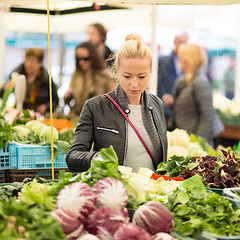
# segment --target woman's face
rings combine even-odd
[[[150,59],[130,58],[122,57],[120,60],[118,68],[118,75],[120,83],[127,96],[128,102],[129,104],[136,105],[140,105],[141,94],[143,93],[147,86],[151,75]]]
[[[95,45],[96,45],[101,42],[102,42],[102,37],[99,32],[95,27],[91,26],[89,26],[87,30],[88,37],[90,42],[91,42]]]
[[[76,50],[76,54],[78,65],[83,71],[87,71],[91,69],[91,63],[89,50],[85,48],[79,48]]]

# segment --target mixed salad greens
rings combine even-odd
[[[193,187],[189,186],[187,190],[183,188],[175,190],[173,194],[169,195],[168,199],[167,206],[174,215],[175,224],[174,231],[180,234],[185,237],[190,236],[195,238],[199,235],[201,231],[205,231],[219,235],[229,236],[234,235],[240,235],[240,230],[239,226],[240,222],[240,209],[234,210],[231,204],[228,200],[214,192],[208,192],[204,189],[196,188],[198,187],[192,185]]]
[[[159,174],[165,174],[171,177],[179,176],[186,179],[196,174],[200,174],[202,181],[206,187],[223,189],[222,188],[240,187],[240,159],[235,156],[234,152],[222,150],[223,156],[219,157],[212,156],[198,157],[182,157],[174,156],[166,162],[160,163],[156,172]]]

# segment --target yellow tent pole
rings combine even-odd
[[[52,91],[51,74],[51,59],[50,42],[50,27],[49,10],[49,0],[47,0],[47,10],[48,28],[48,47],[49,65],[49,84],[50,102],[50,117],[51,135],[51,148],[52,166],[52,178],[54,181],[54,159],[53,142],[53,129],[52,112]]]

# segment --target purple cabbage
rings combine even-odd
[[[86,217],[87,216],[96,208],[95,204],[96,198],[95,200],[95,195],[91,187],[85,183],[81,182],[76,182],[65,186],[64,188],[59,191],[57,196],[56,203],[56,208],[71,209]]]
[[[98,237],[91,234],[87,234],[89,233],[82,235],[78,238],[76,239],[79,240],[99,240],[99,238]]]
[[[98,180],[92,187],[96,197],[96,206],[99,207],[106,207],[115,208],[119,210],[121,210],[127,205],[128,199],[128,193],[126,188],[124,184],[119,180],[114,178],[106,177],[105,178]]]
[[[153,236],[152,235],[152,240],[175,240],[175,238],[171,235],[167,233],[159,232],[161,233],[158,233]]]
[[[74,211],[69,209],[56,209],[51,212],[51,215],[59,222],[64,233],[66,234],[67,238],[68,239],[75,238],[79,236],[85,231],[84,226],[85,218]]]
[[[160,232],[171,233],[172,230],[174,226],[174,223],[173,216],[169,209],[164,205],[159,202],[155,201],[149,201],[140,206],[134,213],[132,222],[138,226],[142,227],[144,229],[152,235],[153,235]]]
[[[86,230],[90,233],[97,236],[101,239],[111,239],[114,234],[116,231],[126,220],[122,212],[116,209],[111,208],[107,207],[102,207],[95,209],[88,217],[86,223]]]
[[[113,237],[114,240],[152,240],[151,235],[146,231],[142,228],[134,224],[129,222],[130,223],[125,223],[120,226],[115,233]]]

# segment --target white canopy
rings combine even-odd
[[[80,0],[49,0],[50,6],[50,10],[60,12],[67,9],[82,8],[91,6],[95,1],[100,7],[107,4],[128,9],[109,10],[105,11],[91,11],[71,14],[53,15],[50,16],[50,29],[52,33],[57,33],[62,34],[70,32],[77,32],[84,31],[88,24],[94,22],[101,22],[109,29],[127,26],[147,26],[152,27],[152,46],[153,52],[157,53],[156,26],[162,26],[176,28],[193,28],[208,29],[222,36],[238,37],[240,28],[239,24],[240,0],[119,0],[107,0],[97,1],[91,0],[87,2]],[[47,33],[47,21],[46,14],[22,13],[14,12],[10,12],[11,7],[17,8],[42,9],[47,9],[47,0],[0,0],[0,32],[9,31],[15,31]],[[0,72],[4,73],[4,34],[0,35],[0,50],[1,54],[0,63]],[[154,56],[155,60],[155,71],[153,74],[153,80],[150,84],[150,88],[152,92],[156,93],[156,77],[157,71],[156,56]],[[207,5],[205,6],[189,6],[191,5]],[[173,5],[177,5],[175,9],[175,11]]]
[[[239,4],[240,2],[239,0],[119,0],[100,0],[102,1],[89,0],[89,2],[102,2],[110,4],[138,4],[155,5],[153,4],[160,5],[222,5]],[[11,0],[11,2],[8,0],[0,0],[0,2],[4,4],[16,5],[23,4],[21,5],[32,4],[42,4],[46,3],[46,0]],[[71,2],[73,1],[65,0],[50,0],[49,2],[52,4],[67,2]],[[77,2],[85,2],[87,1],[81,0],[74,0]]]

